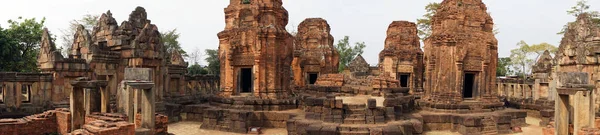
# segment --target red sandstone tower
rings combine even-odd
[[[425,107],[440,109],[465,108],[471,110],[487,110],[504,105],[496,98],[497,92],[493,90],[495,87],[497,59],[498,59],[497,42],[493,32],[493,21],[491,17],[487,12],[487,8],[481,0],[444,0],[432,19],[432,28],[433,32],[431,36],[425,40],[425,53],[426,79],[424,84],[425,92]]]
[[[230,0],[230,4],[225,10],[226,25],[225,30],[218,34],[220,41],[219,52],[221,68],[221,85],[222,91],[221,96],[228,97],[236,95],[252,95],[259,98],[268,99],[272,99],[285,98],[289,95],[290,77],[291,72],[290,65],[292,61],[293,43],[293,37],[284,29],[288,22],[288,12],[283,8],[281,0]]]
[[[320,75],[334,73],[338,73],[339,59],[339,54],[335,49],[333,45],[334,39],[330,33],[331,29],[330,26],[325,19],[319,18],[307,18],[298,26],[298,32],[296,36],[294,51],[294,59],[292,63],[292,67],[294,74],[294,84],[299,87],[304,87],[308,84],[314,84]]]

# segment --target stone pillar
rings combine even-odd
[[[84,91],[83,87],[73,86],[73,90],[71,91],[70,98],[70,102],[71,122],[71,130],[74,130],[79,129],[83,126],[85,117],[84,100]]]
[[[86,100],[86,93],[91,94],[90,90],[91,91],[95,91],[98,87],[102,86],[102,87],[106,86],[107,82],[105,81],[92,81],[88,78],[84,77],[79,77],[69,83],[73,86],[73,90],[71,91],[70,98],[71,125],[72,130],[80,129],[83,124],[85,119],[85,115],[89,113],[91,108],[90,98],[93,95],[87,95],[88,98]],[[87,92],[83,89],[88,89]],[[87,102],[87,107],[86,105]]]
[[[101,110],[101,93],[100,93],[98,88],[86,88],[85,90],[84,88],[85,102],[85,111],[86,115],[88,115],[93,112],[100,112]]]
[[[110,90],[106,87],[100,87],[101,102],[100,104],[101,112],[104,113],[108,113],[110,109]]]
[[[558,73],[558,77],[557,81],[558,83],[557,94],[557,98],[555,101],[555,117],[556,129],[555,133],[558,135],[568,134],[569,130],[569,118],[572,113],[573,115],[573,127],[574,135],[578,135],[578,131],[584,128],[589,127],[595,127],[594,124],[595,117],[593,99],[593,89],[596,87],[592,84],[588,84],[588,74],[583,72],[562,72]],[[570,100],[573,100],[572,105],[568,105]],[[572,107],[572,112],[568,111],[571,109],[567,107]]]
[[[568,110],[569,96],[567,95],[559,95],[557,99],[556,101],[555,99],[555,124],[556,124],[555,129],[556,131],[554,132],[558,135],[567,135],[569,132],[569,114]]]
[[[134,89],[142,95],[138,97],[140,102],[138,102],[136,106],[140,106],[142,110],[141,111],[141,120],[140,127],[145,128],[150,130],[150,133],[153,133],[155,122],[155,94],[153,89],[154,85],[155,84],[151,82],[131,81],[132,82],[127,82],[127,85]],[[134,117],[133,119],[138,119]]]

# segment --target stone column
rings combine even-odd
[[[101,111],[102,113],[106,113],[109,112],[110,108],[110,92],[108,88],[106,87],[100,87],[101,101],[100,100]]]
[[[140,101],[137,106],[141,106],[141,123],[140,123],[142,128],[144,128],[148,129],[153,133],[155,122],[155,94],[153,89],[154,85],[154,83],[150,82],[141,82],[135,81],[137,82],[129,82],[126,84],[132,87],[132,88],[141,93],[140,100],[137,101]],[[136,119],[138,118],[134,118],[132,119]]]
[[[82,125],[83,125],[85,121],[84,121],[86,113],[89,113],[91,107],[86,105],[85,103],[89,103],[87,104],[90,105],[90,99],[85,100],[85,90],[83,89],[89,89],[88,91],[96,90],[99,86],[106,86],[106,81],[91,81],[89,78],[85,77],[79,77],[69,83],[73,86],[73,89],[70,94],[70,101],[71,123],[71,129],[73,130],[80,129]],[[88,95],[89,98],[92,95]],[[86,92],[89,93],[91,92]]]
[[[70,102],[71,122],[71,130],[73,130],[80,129],[84,123],[85,116],[84,101],[84,88],[80,87],[74,85],[70,95]]]
[[[558,97],[556,101],[555,99],[555,125],[556,123],[555,130],[555,134],[560,135],[567,135],[569,132],[569,115],[568,108],[569,96],[567,95],[559,95],[556,97]]]
[[[568,134],[569,130],[569,118],[571,113],[573,113],[573,123],[574,135],[578,135],[580,130],[586,127],[594,127],[594,119],[595,117],[593,99],[593,90],[596,86],[592,84],[588,84],[588,74],[583,72],[562,72],[558,73],[558,77],[557,81],[558,83],[557,94],[557,98],[555,101],[555,122],[556,120],[555,133],[558,135]],[[569,106],[569,101],[571,99],[573,100],[573,104]],[[568,107],[572,107],[572,112],[570,112]]]

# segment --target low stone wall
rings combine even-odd
[[[252,127],[275,128],[286,128],[286,121],[292,117],[293,113],[289,112],[267,111],[255,111],[245,110],[227,109],[216,107],[212,105],[206,104],[200,105],[191,105],[185,106],[184,112],[186,112],[186,120],[195,121],[199,121],[203,123],[201,128],[206,129],[224,131],[228,132],[243,133],[247,133],[248,128]]]
[[[549,124],[549,122],[553,121],[554,119],[554,101],[552,101],[544,99],[540,99],[536,100],[530,99],[509,98],[505,99],[506,103],[505,106],[512,108],[527,110],[531,113],[528,114],[534,114],[528,116],[539,118],[541,119],[539,125],[543,127]]]
[[[0,135],[36,135],[51,134],[58,133],[58,125],[56,121],[56,115],[54,111],[48,111],[43,113],[29,116],[23,118],[15,119],[0,119]]]
[[[261,99],[249,97],[222,98],[217,96],[210,96],[203,98],[212,106],[213,106],[225,109],[230,109],[250,111],[277,111],[288,110],[297,108],[297,102],[296,98],[280,99]]]
[[[398,121],[385,124],[371,125],[367,126],[363,125],[352,125],[332,123],[324,123],[320,121],[309,120],[300,118],[294,118],[287,121],[287,127],[288,135],[335,135],[339,134],[346,135],[350,134],[367,135],[399,135],[422,134],[422,126],[415,126],[413,125],[419,123],[413,123],[410,121]]]
[[[132,123],[124,122],[126,121],[110,122],[101,120],[97,120],[95,121],[90,122],[87,124],[83,125],[83,127],[84,128],[73,131],[70,135],[134,135],[135,133],[135,125]]]
[[[167,116],[160,114],[156,113],[155,116],[154,134],[158,134],[159,135],[164,134],[168,134],[168,129],[169,119]],[[136,128],[140,128],[141,126],[141,114],[137,112],[135,122]]]
[[[423,123],[425,123],[424,128],[425,131],[450,130],[454,132],[458,132],[462,134],[484,134],[488,133],[493,134],[505,134],[512,133],[512,128],[517,127],[526,126],[525,119],[527,117],[527,113],[523,111],[513,110],[503,110],[487,113],[458,114],[446,113],[420,113],[423,119]]]

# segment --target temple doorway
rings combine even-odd
[[[464,79],[463,82],[463,98],[473,98],[473,95],[475,87],[475,80],[476,74],[474,73],[465,73]]]
[[[317,80],[318,76],[318,73],[308,73],[308,83],[311,84],[315,84]]]
[[[242,93],[251,93],[252,91],[252,81],[253,83],[252,74],[252,68],[241,68],[240,70],[238,82],[239,90]]]
[[[404,88],[409,87],[409,82],[410,74],[399,74],[397,75],[400,83],[400,87]]]

